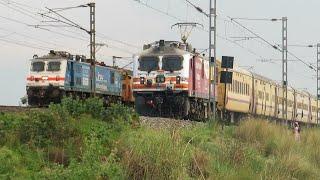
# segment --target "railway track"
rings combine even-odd
[[[155,129],[169,129],[182,128],[186,128],[194,126],[194,125],[201,124],[201,122],[192,121],[186,120],[181,120],[169,118],[153,117],[140,116],[141,123],[146,126]]]
[[[14,106],[6,106],[0,105],[0,112],[4,113],[11,112],[11,113],[14,112],[14,113],[19,112],[24,112],[34,109],[38,109],[36,108],[30,107]]]

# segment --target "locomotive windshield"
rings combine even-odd
[[[159,70],[159,59],[158,57],[154,57],[150,56],[152,57],[141,57],[139,60],[139,70],[141,71],[145,71],[149,72]]]
[[[183,57],[181,56],[164,56],[162,60],[162,68],[163,70],[172,72],[173,71],[178,71],[182,69],[183,67],[182,65],[183,61]]]
[[[48,62],[48,69],[46,70],[51,71],[60,71],[60,68],[61,62]]]
[[[43,62],[33,62],[31,66],[32,66],[31,69],[33,72],[39,72],[44,71],[45,65],[45,63]]]

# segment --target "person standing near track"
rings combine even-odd
[[[301,129],[300,126],[298,122],[295,122],[294,125],[294,130],[295,140],[298,142],[300,142],[300,137],[301,139],[300,134]]]

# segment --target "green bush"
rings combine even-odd
[[[20,142],[19,137],[19,129],[21,125],[24,121],[25,117],[15,115],[11,114],[4,114],[0,115],[0,145],[5,145],[12,146],[17,144]]]
[[[0,148],[0,164],[1,162],[0,171],[0,176],[2,179],[6,179],[12,176],[16,173],[16,170],[15,170],[20,164],[19,158],[17,154],[5,147],[1,147],[3,148]]]
[[[301,134],[301,142],[296,142],[291,130],[268,122],[254,119],[242,122],[238,127],[226,126],[222,129],[219,124],[197,124],[184,128],[154,129],[141,126],[138,115],[130,108],[115,104],[105,109],[101,99],[95,98],[84,100],[65,98],[61,104],[52,105],[48,108],[19,114],[0,114],[0,179],[317,179],[320,175],[319,171],[320,165],[320,133],[319,129],[305,129]]]
[[[90,98],[86,100],[85,99],[84,105],[85,109],[85,113],[90,114],[92,117],[97,118],[101,118],[104,111],[105,111],[104,102],[103,104],[103,99],[95,97],[96,98]]]
[[[49,145],[63,146],[67,139],[76,135],[76,122],[62,111],[58,108],[55,109],[51,108],[52,111],[42,111],[30,112],[27,117],[21,125],[20,130],[20,137],[22,143],[33,143],[37,146],[42,147],[46,147]]]
[[[77,117],[84,113],[85,113],[85,106],[83,103],[83,101],[78,98],[75,99],[71,97],[64,97],[61,102],[60,104],[51,104],[49,107],[50,110],[57,110],[61,112],[63,111],[66,112],[73,117]]]

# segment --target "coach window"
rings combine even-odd
[[[236,91],[239,95],[239,83],[240,82],[236,81]]]
[[[244,96],[245,92],[245,85],[246,84],[242,83],[242,93]]]
[[[241,94],[244,94],[244,83],[241,83]]]
[[[234,92],[235,81],[233,79],[232,82],[231,86],[232,84],[231,88],[231,91]]]
[[[49,62],[48,65],[47,70],[50,71],[60,71],[61,62]]]
[[[235,83],[235,93],[238,93],[238,84],[236,80]]]
[[[248,89],[247,84],[244,84],[244,91],[245,95],[248,95]]]
[[[45,67],[45,62],[33,62],[32,64],[31,71],[35,72],[39,72],[44,71]]]
[[[249,91],[248,90],[248,84],[246,84],[246,94],[247,96]]]
[[[236,81],[236,93],[240,94],[239,93],[239,83],[240,82]]]

